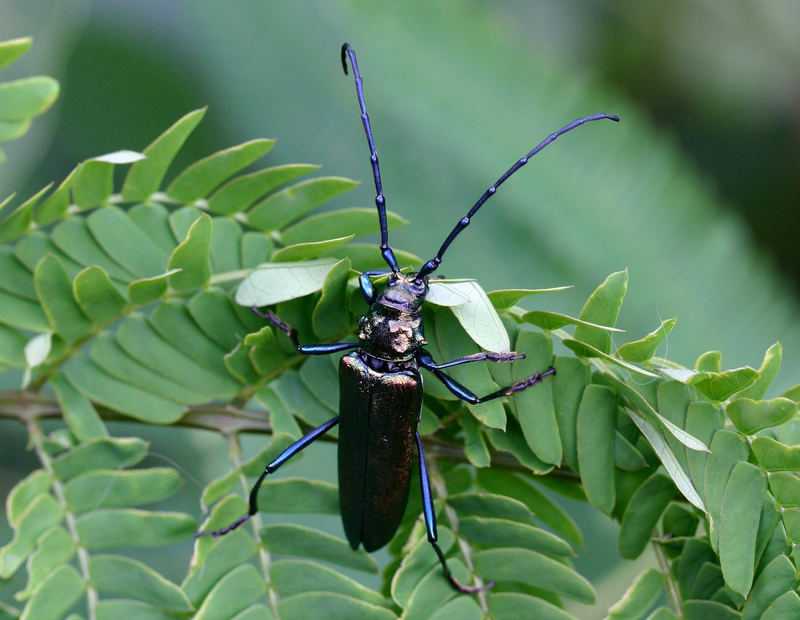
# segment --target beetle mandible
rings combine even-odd
[[[257,495],[263,480],[296,454],[338,424],[338,464],[340,509],[346,537],[354,550],[362,544],[366,551],[375,551],[390,541],[399,526],[408,501],[414,443],[417,449],[423,509],[428,538],[452,587],[460,592],[475,593],[492,586],[494,582],[472,587],[463,585],[455,579],[438,544],[434,505],[421,439],[417,429],[421,411],[423,391],[419,367],[429,370],[457,397],[471,404],[481,403],[532,387],[555,373],[553,366],[512,385],[480,397],[445,373],[444,368],[481,361],[510,362],[524,358],[524,354],[484,352],[437,363],[425,349],[421,309],[428,291],[428,278],[440,265],[443,254],[480,208],[508,178],[557,137],[587,122],[604,119],[619,121],[617,115],[601,114],[579,118],[550,135],[514,164],[486,191],[451,231],[436,254],[415,273],[403,274],[389,245],[385,202],[378,159],[363,93],[363,84],[354,50],[346,42],[341,48],[341,61],[346,75],[348,57],[352,67],[362,122],[368,143],[376,193],[375,202],[379,218],[381,241],[380,250],[389,270],[364,272],[359,279],[361,293],[370,307],[358,324],[358,342],[301,345],[294,329],[269,310],[264,314],[254,307],[254,312],[286,333],[300,354],[307,355],[325,355],[355,349],[341,358],[339,368],[340,394],[339,415],[316,428],[287,448],[267,466],[251,490],[248,513],[221,530],[197,532],[196,536],[211,535],[216,537],[236,529],[258,511]],[[377,292],[370,277],[389,274],[383,291]]]

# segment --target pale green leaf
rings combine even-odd
[[[510,350],[508,335],[498,314],[482,287],[474,281],[452,282],[435,281],[430,283],[430,291],[427,297],[427,301],[435,305],[449,306],[461,325],[473,341],[485,350],[496,352],[506,352]]]
[[[266,306],[293,299],[321,290],[327,273],[337,261],[333,259],[318,259],[313,261],[294,263],[267,263],[256,268],[240,285],[236,293],[236,303],[245,306]]]

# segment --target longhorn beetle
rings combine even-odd
[[[477,587],[464,586],[455,579],[438,544],[434,505],[421,439],[417,430],[424,392],[419,367],[428,369],[457,397],[471,404],[481,403],[529,388],[555,373],[553,366],[494,393],[479,397],[445,373],[444,368],[481,361],[510,362],[524,358],[524,354],[485,352],[437,363],[425,349],[421,311],[428,289],[428,278],[438,267],[446,250],[481,207],[507,179],[556,138],[587,122],[604,119],[619,121],[618,116],[599,114],[577,119],[549,136],[509,168],[478,200],[447,236],[437,253],[415,273],[403,274],[388,243],[387,219],[378,158],[363,94],[363,84],[354,50],[346,42],[341,49],[342,66],[346,75],[348,57],[352,67],[361,117],[370,152],[381,238],[380,250],[389,270],[364,272],[359,279],[361,293],[371,308],[359,319],[358,342],[301,345],[295,330],[268,309],[265,315],[254,307],[254,312],[287,334],[299,353],[305,355],[325,355],[356,349],[341,358],[339,366],[340,398],[339,415],[316,428],[287,448],[267,466],[251,490],[248,513],[221,530],[197,532],[196,536],[210,535],[216,537],[234,530],[258,512],[258,493],[263,480],[300,451],[339,423],[338,464],[340,508],[346,537],[354,550],[362,544],[367,552],[378,549],[390,541],[401,522],[409,496],[413,445],[417,448],[423,509],[428,539],[440,561],[446,578],[457,592],[475,593],[492,586],[493,582]],[[370,277],[389,274],[383,291],[377,292]]]

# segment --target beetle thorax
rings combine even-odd
[[[421,314],[421,307],[428,289],[426,280],[415,280],[413,275],[393,274],[387,282],[386,286],[368,312],[359,320],[359,339],[363,350],[370,355],[380,359],[392,361],[406,361],[412,359],[419,349],[425,344]]]

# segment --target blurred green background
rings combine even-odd
[[[24,138],[5,147],[10,158],[0,169],[0,196],[19,190],[24,197],[51,181],[60,181],[81,159],[123,148],[139,150],[186,111],[209,104],[209,112],[172,170],[221,148],[256,137],[278,138],[267,164],[302,162],[322,164],[321,172],[363,180],[362,186],[335,202],[340,206],[372,206],[373,193],[368,156],[351,78],[342,76],[338,50],[345,39],[358,51],[389,207],[411,220],[411,225],[392,234],[392,245],[429,258],[459,218],[501,173],[547,134],[579,116],[604,111],[622,116],[622,124],[594,123],[558,140],[509,181],[451,247],[440,271],[450,277],[477,277],[485,288],[575,286],[571,291],[529,301],[529,306],[576,314],[587,295],[608,273],[628,267],[632,282],[619,320],[629,339],[639,338],[672,315],[679,319],[662,355],[689,366],[704,350],[721,349],[724,366],[759,365],[765,348],[780,339],[785,362],[775,384],[775,394],[800,381],[800,322],[798,318],[800,191],[800,4],[767,0],[738,4],[701,0],[666,2],[548,0],[367,2],[211,2],[30,0],[0,3],[0,40],[32,34],[34,50],[3,74],[4,79],[39,73],[55,76],[62,84],[62,97]],[[603,610],[629,583],[632,569],[615,561],[614,525],[608,520],[578,506],[575,512],[591,545],[576,563],[600,591]],[[217,437],[168,430],[152,434],[156,448],[206,482],[225,465],[225,450]],[[24,430],[4,423],[0,443],[2,493],[35,465],[24,451]],[[311,472],[333,456],[326,448],[303,460]],[[201,489],[191,482],[182,499],[194,503]],[[183,572],[188,552],[174,561],[173,579]],[[601,611],[583,611],[581,617],[602,617]]]

